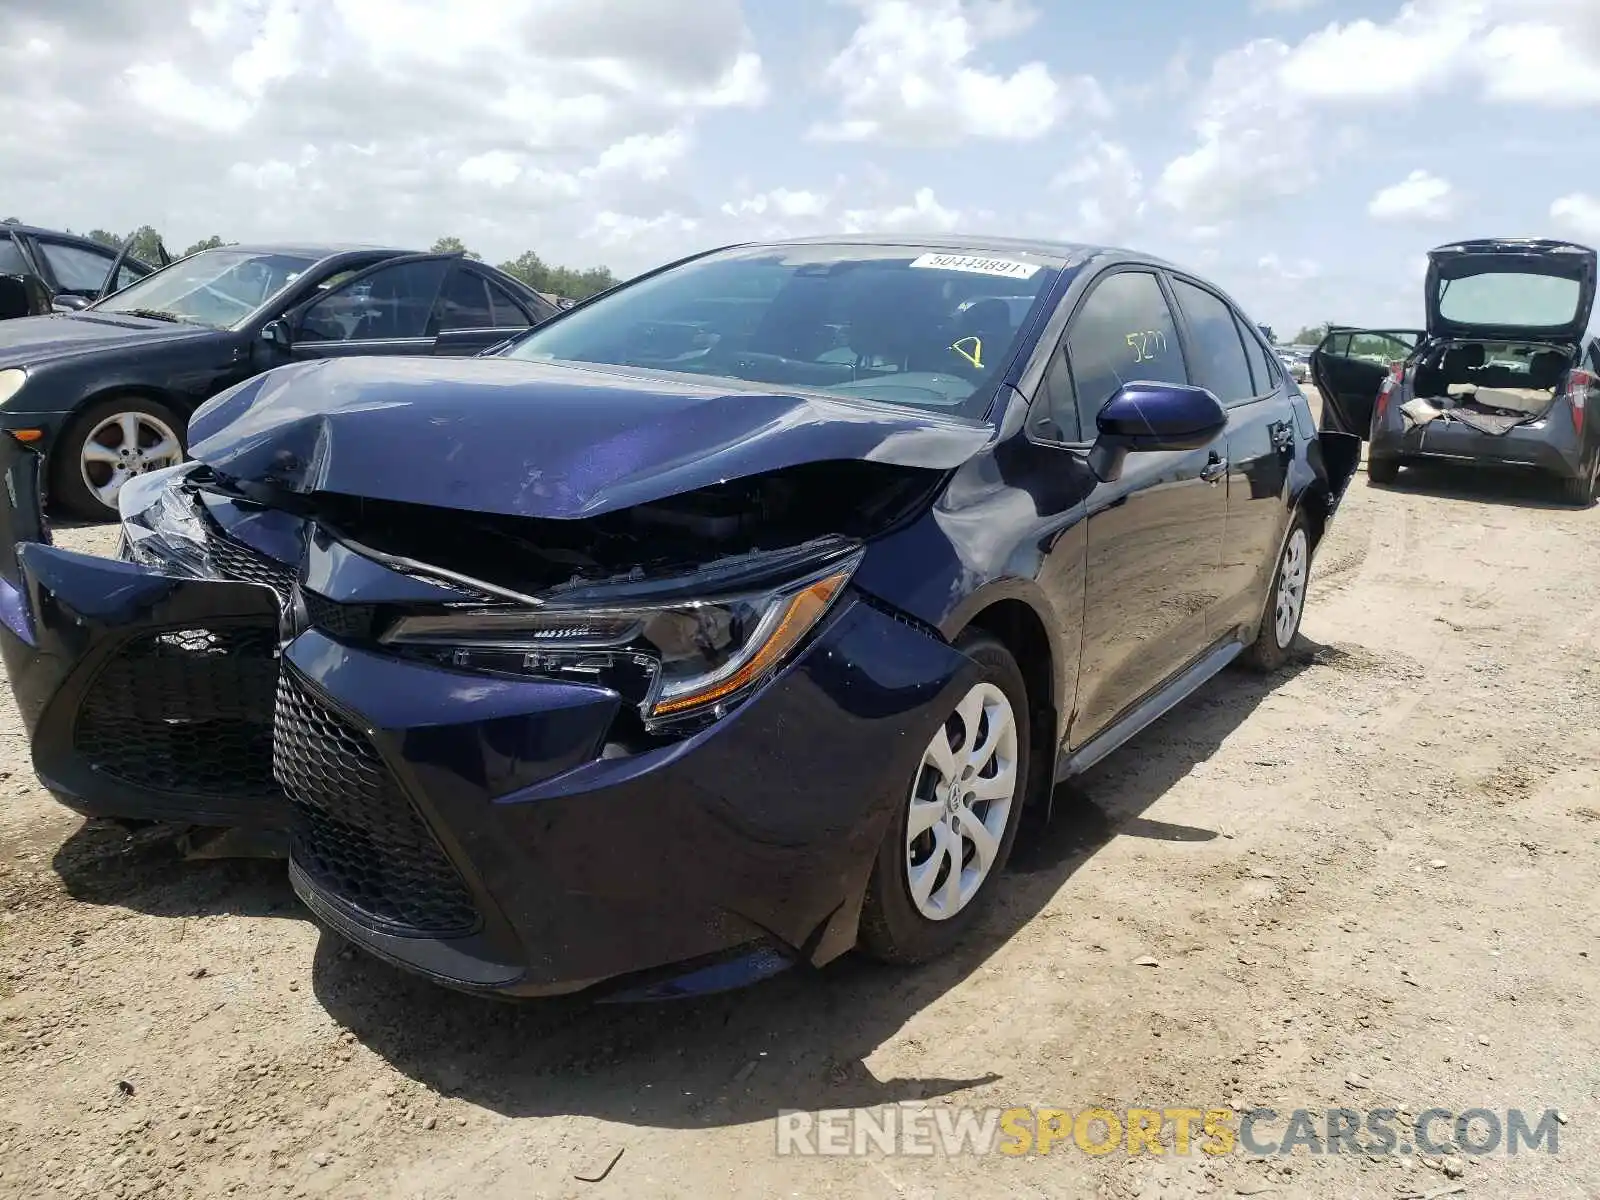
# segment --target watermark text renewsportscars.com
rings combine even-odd
[[[1240,1114],[1231,1109],[1178,1106],[1162,1108],[958,1108],[893,1105],[880,1107],[815,1111],[781,1110],[775,1124],[775,1148],[778,1155],[823,1156],[882,1155],[955,1156],[997,1154],[1013,1157],[1075,1151],[1092,1156],[1184,1154],[1282,1156],[1299,1151],[1314,1154],[1468,1156],[1530,1152],[1558,1154],[1561,1118],[1553,1108],[1541,1111],[1427,1108],[1414,1117],[1393,1108],[1255,1109]]]

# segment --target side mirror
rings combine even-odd
[[[86,296],[70,293],[59,293],[52,298],[52,306],[59,310],[80,310],[86,307],[90,301]]]
[[[276,319],[265,323],[260,332],[260,340],[279,349],[288,350],[291,344],[291,339],[287,322],[282,319]]]
[[[1097,438],[1090,455],[1090,467],[1103,483],[1119,479],[1123,460],[1128,453],[1196,450],[1206,445],[1226,430],[1227,413],[1211,391],[1195,386],[1150,382],[1134,382],[1123,385],[1096,415]]]

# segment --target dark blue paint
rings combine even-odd
[[[206,406],[193,422],[195,454],[221,475],[287,490],[283,512],[210,497],[211,517],[234,538],[301,568],[303,585],[336,601],[378,607],[459,603],[463,594],[381,564],[315,521],[317,491],[551,520],[579,520],[736,478],[816,462],[861,459],[941,472],[926,503],[865,536],[864,556],[847,593],[805,645],[745,702],[699,730],[650,740],[620,696],[604,688],[451,670],[333,630],[285,630],[284,668],[370,742],[466,882],[483,924],[467,939],[398,936],[298,869],[291,879],[316,914],[379,955],[456,987],[531,996],[605,983],[641,997],[685,994],[757,977],[791,960],[822,964],[853,946],[870,868],[929,738],[979,670],[953,643],[973,620],[1005,632],[1034,688],[1036,753],[1071,766],[1256,636],[1281,543],[1297,509],[1319,527],[1342,495],[1355,461],[1337,435],[1317,436],[1292,383],[1225,410],[1203,389],[1132,383],[1102,409],[1096,445],[1055,445],[1030,437],[1029,408],[1074,307],[1103,267],[1155,262],[1112,251],[1071,255],[981,423],[866,402],[727,383],[494,359],[333,361],[284,369],[250,381]],[[159,624],[249,622],[278,633],[277,599],[266,588],[165,578],[144,568],[52,550],[32,536],[38,505],[28,487],[0,498],[0,526],[20,547],[16,574],[40,635],[37,651],[0,629],[13,686],[35,733],[35,757],[62,797],[84,810],[140,816],[164,798],[92,791],[66,733],[96,671],[121,638]],[[735,575],[748,558],[717,564]]]
[[[193,456],[230,478],[267,481],[297,493],[326,492],[516,516],[569,519],[598,515],[736,478],[824,460],[857,459],[940,469],[954,468],[991,441],[994,431],[985,424],[857,400],[774,392],[729,381],[681,382],[614,369],[585,369],[497,358],[450,362],[420,359],[342,359],[286,368],[216,398],[197,412],[189,428]],[[426,469],[399,468],[426,446]]]

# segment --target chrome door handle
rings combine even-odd
[[[1212,458],[1200,471],[1199,478],[1203,481],[1214,484],[1220,480],[1226,473],[1228,468],[1228,460]]]

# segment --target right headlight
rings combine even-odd
[[[432,651],[436,660],[465,668],[512,672],[612,687],[637,704],[647,726],[720,716],[738,703],[785,661],[841,596],[861,557],[858,551],[781,585],[733,596],[635,606],[461,611],[400,617],[382,636],[383,643]]]
[[[26,383],[28,376],[25,370],[18,368],[0,370],[0,406],[4,406]]]
[[[130,479],[119,492],[119,510],[122,517],[122,536],[119,542],[119,557],[172,574],[198,578],[218,578],[206,551],[207,533],[199,517],[196,498],[184,486],[184,481],[196,464],[186,463]]]

